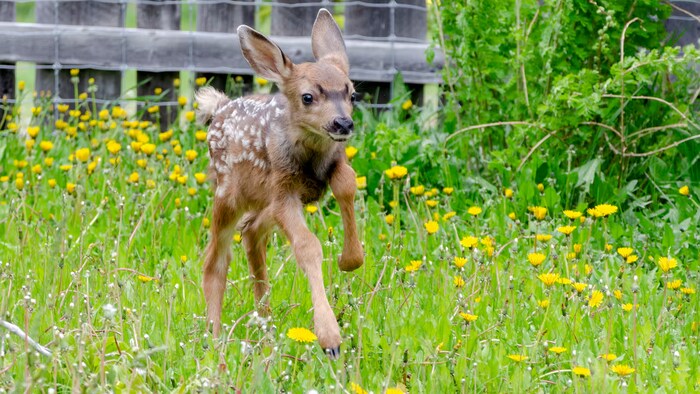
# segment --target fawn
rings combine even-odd
[[[270,95],[251,95],[232,100],[209,86],[197,91],[198,119],[201,123],[210,122],[208,137],[210,160],[210,174],[215,192],[210,242],[207,247],[203,271],[203,288],[207,306],[207,315],[215,336],[219,336],[222,303],[231,253],[230,246],[235,227],[239,224],[251,274],[256,303],[261,314],[269,314],[269,286],[266,265],[267,236],[274,224],[278,225],[291,243],[296,261],[309,280],[314,314],[314,330],[323,349],[333,358],[338,358],[341,339],[339,327],[326,296],[321,267],[323,257],[321,243],[307,227],[303,213],[304,205],[318,200],[329,185],[340,207],[344,231],[344,246],[338,262],[340,270],[353,271],[363,264],[364,254],[358,238],[354,214],[354,199],[356,188],[356,176],[345,155],[344,142],[352,135],[354,125],[351,116],[355,94],[349,75],[349,64],[341,31],[328,10],[320,9],[312,30],[312,50],[316,63],[293,64],[277,45],[260,33],[245,25],[239,26],[238,31],[243,56],[257,74],[278,84],[281,93]]]

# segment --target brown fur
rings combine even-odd
[[[342,36],[330,13],[321,9],[314,25],[312,36],[312,46],[317,62],[294,65],[277,46],[262,35],[245,26],[239,28],[242,51],[254,70],[260,75],[278,83],[281,94],[248,96],[232,101],[210,87],[197,92],[200,119],[210,120],[209,137],[211,168],[215,193],[210,241],[205,256],[203,286],[210,321],[215,335],[219,335],[222,304],[228,268],[231,259],[230,242],[236,226],[241,218],[242,237],[254,286],[254,294],[261,313],[270,313],[266,295],[269,289],[265,258],[268,232],[276,223],[291,242],[296,261],[309,280],[314,310],[314,327],[321,346],[336,356],[341,339],[338,324],[326,297],[321,267],[323,257],[320,241],[308,230],[303,214],[303,205],[318,200],[329,185],[340,206],[345,231],[343,252],[338,262],[340,269],[348,271],[361,267],[364,258],[354,219],[355,174],[344,155],[344,141],[352,132],[351,116],[353,87],[348,77],[348,63]],[[306,94],[312,95],[313,103],[305,104],[301,98]]]

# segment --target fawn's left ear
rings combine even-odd
[[[316,60],[330,63],[336,66],[347,75],[349,74],[349,62],[347,57],[345,44],[340,29],[329,11],[325,9],[321,9],[318,14],[314,24],[311,37],[312,41],[312,51]]]

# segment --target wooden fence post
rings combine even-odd
[[[119,27],[123,27],[126,6],[126,2],[116,3],[107,3],[92,1],[70,1],[53,0],[36,2],[36,22],[44,24],[75,25],[89,25]],[[79,93],[86,92],[89,78],[94,78],[98,89],[95,95],[97,99],[113,100],[121,96],[121,72],[87,69],[83,69],[80,73],[80,81],[78,85]],[[50,91],[62,98],[75,98],[74,87],[70,80],[70,64],[61,64],[61,70],[43,69],[37,69],[35,86],[37,91]],[[95,63],[99,64],[99,57],[95,56]],[[106,38],[119,40],[119,37]]]
[[[168,3],[164,4],[155,4],[151,2],[144,4],[140,1],[137,5],[137,27],[145,29],[174,30],[180,30],[180,5]],[[140,97],[154,95],[156,88],[160,88],[163,92],[167,92],[163,99],[169,101],[177,101],[176,90],[173,85],[173,80],[179,77],[179,72],[157,72],[137,71],[137,95]],[[166,107],[159,107],[160,127],[162,131],[166,130],[172,124],[176,121],[178,110],[177,106],[168,106]],[[144,119],[154,121],[156,117],[148,112],[144,114]],[[156,0],[160,2],[165,0]]]
[[[238,27],[242,24],[250,26],[255,26],[255,9],[254,0],[244,0],[252,3],[247,5],[220,3],[199,3],[197,9],[197,18],[196,27],[197,31],[210,32],[230,33],[235,34]],[[252,91],[252,76],[242,76],[243,90],[240,92],[234,92],[227,88],[227,81],[230,76],[226,74],[210,73],[197,73],[196,77],[204,77],[211,81],[210,85],[229,94],[245,94]]]
[[[425,41],[427,29],[427,13],[425,0],[397,0],[392,11],[392,0],[363,0],[364,3],[380,4],[384,7],[370,6],[362,4],[348,5],[345,12],[345,34],[349,36],[382,37],[392,40],[410,39],[414,41]],[[361,96],[370,94],[377,103],[387,103],[392,99],[392,83],[382,82],[362,82],[355,85]],[[422,85],[407,84],[412,93],[412,99],[415,103],[422,101]],[[420,7],[424,9],[406,8],[401,8],[401,4]]]
[[[310,36],[314,22],[318,12],[321,8],[321,1],[316,1],[320,4],[317,6],[313,5],[297,7],[291,7],[279,6],[272,4],[273,8],[271,18],[271,36]],[[295,4],[299,1],[291,0],[277,0],[277,3],[286,4]]]
[[[15,94],[15,69],[10,69],[0,68],[0,101],[3,97],[14,98]],[[15,3],[12,1],[0,1],[0,21],[4,21],[11,22],[15,21]],[[0,63],[3,66],[12,66],[12,63]],[[4,123],[4,119],[0,119],[0,129]],[[3,111],[0,111],[0,116],[2,116]]]

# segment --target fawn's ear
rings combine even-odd
[[[279,47],[263,35],[255,30],[245,25],[240,25],[237,30],[243,55],[255,72],[264,78],[279,83],[291,75],[293,68],[293,63],[282,51]]]
[[[331,63],[337,67],[347,75],[349,74],[349,63],[343,38],[340,29],[330,13],[325,9],[321,9],[318,14],[312,30],[312,51],[316,60]]]

